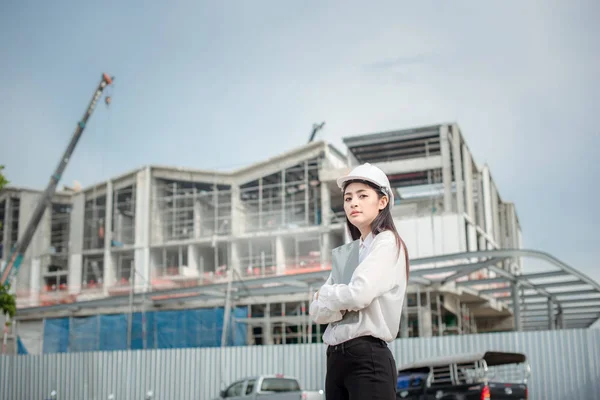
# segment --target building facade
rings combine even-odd
[[[334,180],[362,162],[371,162],[387,173],[396,195],[393,217],[413,260],[471,251],[521,247],[521,231],[514,204],[503,201],[487,165],[477,165],[457,124],[444,124],[432,126],[344,138],[347,150],[344,154],[325,142],[314,142],[251,166],[231,172],[205,171],[157,166],[147,166],[81,190],[66,190],[56,194],[29,248],[14,285],[23,326],[30,323],[31,331],[40,331],[40,321],[60,317],[106,315],[144,311],[171,310],[235,306],[216,293],[183,300],[174,294],[161,296],[161,292],[247,280],[272,277],[301,277],[330,269],[330,250],[350,240],[346,231],[342,197]],[[247,319],[238,314],[237,321],[246,325],[249,344],[320,341],[320,328],[310,324],[306,312],[313,288],[299,282],[295,293],[251,296],[233,303],[246,307]],[[477,332],[476,318],[460,300],[460,296],[411,285],[406,313],[414,317],[402,331],[405,336],[426,336],[454,329],[461,333]],[[0,194],[0,259],[5,260],[9,249],[23,231],[40,192],[9,187]],[[513,274],[521,274],[520,259],[503,259],[499,267]],[[127,300],[140,293],[153,293],[152,301],[140,306]],[[459,279],[491,279],[496,274],[481,269]],[[413,269],[449,266],[451,261],[415,265]],[[492,305],[500,318],[510,316],[510,311],[502,305]],[[81,306],[68,312],[66,306],[76,304]],[[446,319],[444,308],[455,317]],[[107,303],[101,302],[113,298],[120,301]],[[427,276],[444,276],[445,271]]]

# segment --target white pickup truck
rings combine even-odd
[[[275,400],[324,400],[324,394],[322,390],[318,391],[307,391],[301,390],[300,384],[296,379],[279,375],[261,375],[263,376],[252,377],[241,379],[236,381],[223,390],[215,400],[227,399],[228,400],[250,400],[254,399]]]

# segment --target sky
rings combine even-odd
[[[85,187],[142,166],[152,164],[223,170],[241,167],[305,144],[313,123],[327,121],[318,137],[344,150],[341,137],[448,122],[457,122],[478,165],[488,164],[503,200],[515,202],[523,233],[524,247],[548,252],[600,282],[600,242],[598,205],[600,172],[596,156],[600,140],[597,112],[600,101],[600,3],[596,1],[435,1],[410,2],[307,1],[297,2],[266,1],[230,2],[184,1],[159,2],[79,1],[37,2],[26,0],[0,3],[0,162],[13,185],[44,189],[104,71],[116,77],[110,109],[99,105],[64,174],[63,185],[78,180]]]

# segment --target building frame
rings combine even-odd
[[[588,277],[547,253],[522,248],[521,230],[514,203],[503,201],[488,166],[477,166],[457,124],[451,123],[343,138],[348,151],[345,155],[326,142],[315,142],[230,173],[149,165],[81,190],[70,189],[57,193],[27,253],[15,288],[18,298],[17,322],[56,317],[194,308],[224,307],[226,313],[238,304],[263,309],[260,315],[237,319],[251,326],[281,324],[281,339],[285,343],[285,323],[301,327],[304,342],[314,328],[306,312],[313,295],[330,273],[330,249],[350,241],[336,178],[349,172],[354,165],[366,162],[377,164],[389,177],[397,201],[391,213],[409,248],[412,267],[403,321],[414,320],[416,324],[400,326],[401,337],[500,331],[590,327],[600,319],[600,286]],[[26,225],[27,210],[34,206],[40,192],[9,187],[0,192],[0,216],[4,223],[0,244],[7,248]],[[548,268],[542,272],[524,273],[524,258],[544,260]],[[443,320],[447,311],[456,316],[456,324],[451,326]],[[272,315],[274,309],[280,310],[282,315]],[[68,252],[64,235],[68,235]]]

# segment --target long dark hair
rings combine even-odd
[[[375,191],[380,199],[384,196],[388,196],[388,202],[385,208],[380,211],[371,224],[371,231],[374,236],[387,230],[391,231],[394,234],[398,248],[398,256],[401,248],[405,252],[406,272],[407,280],[409,275],[409,258],[407,249],[396,228],[391,213],[391,198],[378,186],[368,181],[362,180],[353,180],[346,183],[343,188],[344,193],[348,185],[355,182],[359,182],[367,185]],[[361,232],[356,226],[351,223],[346,215],[346,224],[353,240],[358,240],[361,236]]]

